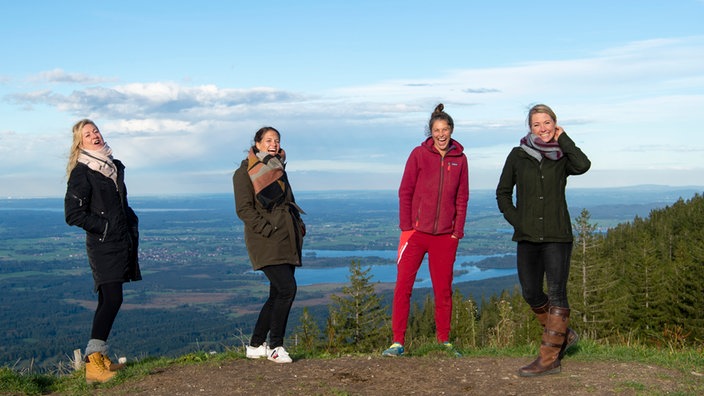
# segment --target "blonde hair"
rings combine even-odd
[[[89,119],[82,119],[73,125],[72,131],[73,135],[73,138],[69,154],[69,157],[67,167],[67,177],[70,177],[70,174],[77,164],[78,158],[82,144],[82,139],[83,137],[82,132],[84,125],[93,125],[97,129],[99,129],[93,121]]]
[[[557,123],[557,117],[555,113],[549,106],[542,104],[536,104],[529,110],[527,120],[527,125],[530,131],[531,127],[531,120],[533,115],[540,113],[547,114],[552,119],[554,123]]]

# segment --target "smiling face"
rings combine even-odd
[[[433,122],[431,131],[431,135],[435,147],[440,153],[444,155],[449,148],[450,143],[450,139],[453,131],[449,124],[445,120],[439,119]]]
[[[82,137],[81,148],[94,151],[99,150],[106,144],[100,132],[94,124],[88,123],[83,126],[81,131]]]
[[[540,138],[543,142],[547,143],[553,140],[555,136],[556,130],[556,124],[552,117],[545,113],[536,113],[531,116],[530,125],[531,133]]]
[[[280,149],[280,136],[275,130],[269,130],[263,134],[261,140],[254,143],[256,147],[260,152],[265,152],[271,155],[277,155]]]

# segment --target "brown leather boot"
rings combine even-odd
[[[576,344],[579,339],[578,334],[572,329],[568,327],[567,330],[567,336],[561,348],[559,355],[559,359],[563,358],[566,352],[566,350]],[[535,314],[537,319],[543,328],[544,328],[547,322],[548,314],[550,306],[548,301],[543,306],[537,307],[531,307],[531,308]]]
[[[547,322],[548,314],[550,306],[548,301],[545,304],[539,307],[531,307],[531,308],[535,314],[537,319],[542,327],[544,328]]]
[[[572,329],[568,327],[566,331],[567,331],[567,335],[559,353],[559,359],[561,360],[564,356],[566,352],[566,350],[576,344],[579,339],[579,335]]]
[[[556,307],[550,307],[545,328],[543,332],[541,345],[538,357],[530,364],[519,369],[519,375],[527,377],[558,373],[561,371],[560,360],[559,354],[566,339],[570,311],[568,308]]]

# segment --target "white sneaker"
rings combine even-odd
[[[264,358],[268,356],[269,349],[267,346],[266,342],[261,345],[257,347],[253,347],[248,345],[246,347],[246,357],[251,359],[255,359]]]
[[[291,363],[292,359],[282,345],[273,349],[268,349],[268,360],[278,363]]]

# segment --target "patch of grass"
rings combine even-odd
[[[4,394],[12,394],[41,395],[46,390],[51,388],[59,379],[53,375],[33,374],[19,373],[8,367],[0,367],[0,391]]]
[[[638,362],[646,364],[655,364],[664,367],[687,372],[704,373],[704,352],[701,347],[697,348],[685,348],[676,350],[657,348],[641,345],[604,345],[588,340],[581,340],[577,345],[569,350],[567,354],[575,359],[587,361],[594,360],[605,361]]]

